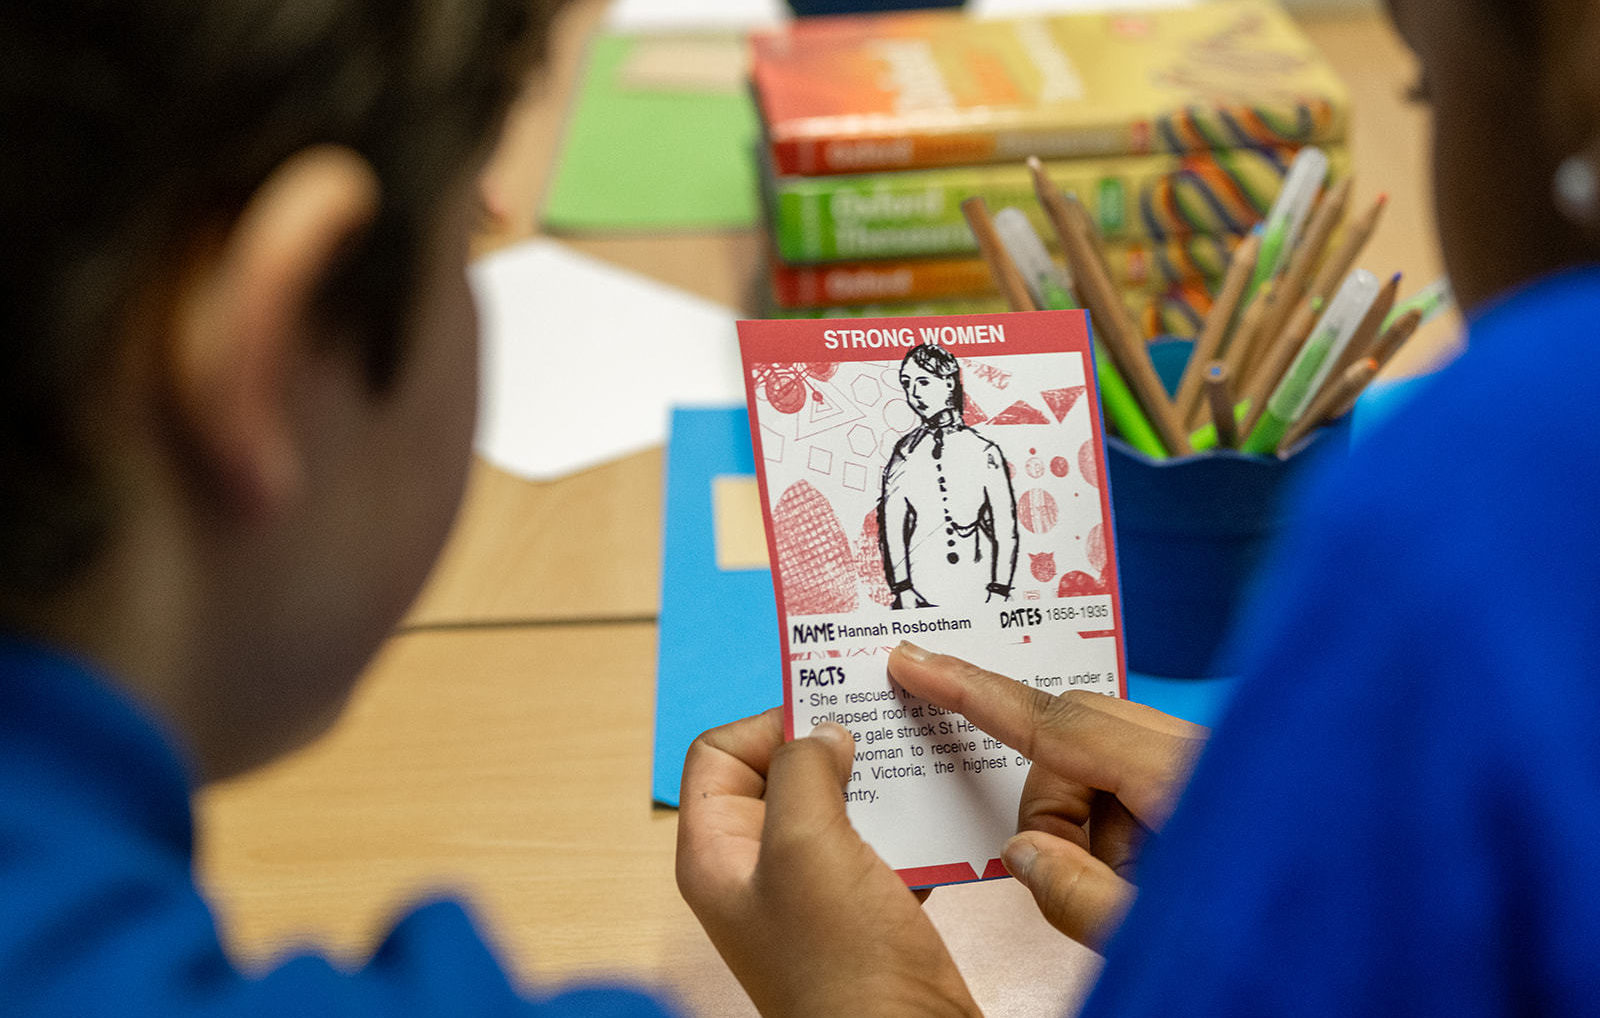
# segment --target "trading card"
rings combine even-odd
[[[1083,312],[1048,312],[892,319],[756,321],[739,324],[761,498],[781,624],[786,728],[792,738],[831,718],[856,736],[856,765],[845,794],[852,823],[911,887],[1004,876],[998,850],[1012,832],[1028,760],[955,715],[911,696],[888,680],[885,657],[902,640],[965,658],[1055,694],[1074,688],[1125,696],[1119,605],[1100,419],[1087,320]]]

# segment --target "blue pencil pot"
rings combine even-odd
[[[1217,652],[1230,633],[1254,575],[1291,516],[1287,496],[1315,464],[1330,455],[1342,455],[1348,445],[1348,417],[1314,433],[1287,460],[1225,451],[1159,461],[1153,460],[1114,437],[1107,437],[1107,462],[1128,666],[1134,671],[1163,677],[1196,678],[1217,675]],[[1150,345],[1152,359],[1168,391],[1175,391],[1193,344],[1165,338]]]

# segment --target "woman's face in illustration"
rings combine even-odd
[[[908,403],[921,419],[928,420],[953,405],[955,377],[945,378],[934,374],[909,360],[901,367],[900,382],[905,392]]]

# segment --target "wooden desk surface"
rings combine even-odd
[[[752,1013],[679,899],[671,878],[675,816],[648,803],[661,511],[662,455],[653,450],[555,482],[535,485],[479,463],[453,541],[402,633],[388,643],[336,731],[308,752],[206,795],[201,808],[203,877],[236,953],[254,964],[297,944],[314,943],[352,960],[366,952],[403,903],[437,888],[464,889],[517,971],[544,981],[609,970],[673,987],[700,1014]],[[1351,85],[1357,113],[1353,140],[1359,202],[1387,189],[1391,206],[1365,263],[1403,269],[1417,286],[1439,273],[1426,185],[1426,114],[1404,103],[1414,63],[1380,19],[1361,16],[1309,21],[1306,28]],[[1094,971],[1093,957],[1042,926],[1021,888],[1004,882],[937,892],[929,905],[991,1014],[1057,1013],[1080,995]],[[517,109],[493,168],[513,209],[512,222],[485,249],[528,235],[587,35],[603,13],[604,0],[581,0],[563,26],[549,80]],[[574,241],[585,252],[739,308],[747,297],[760,246],[755,232]],[[1413,372],[1450,348],[1455,324],[1438,322],[1395,367]]]

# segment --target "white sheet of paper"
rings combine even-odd
[[[677,405],[734,405],[744,400],[733,311],[707,300],[578,253],[555,241],[538,239],[495,253],[476,264],[471,273],[483,334],[481,400],[476,446],[486,459],[505,470],[535,480],[554,478],[664,442],[670,407]]]
[[[783,0],[617,0],[608,13],[607,28],[617,32],[654,32],[720,30],[742,30],[774,26],[788,19],[789,11]]]

